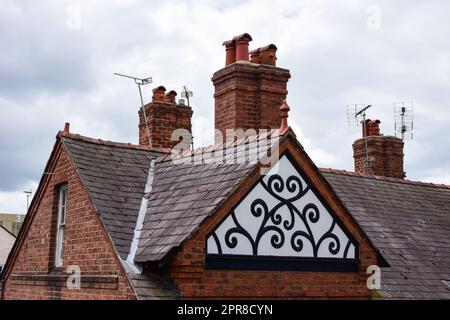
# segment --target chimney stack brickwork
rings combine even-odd
[[[215,128],[221,131],[224,137],[227,129],[253,129],[257,130],[279,128],[281,123],[280,112],[280,106],[286,98],[287,92],[287,83],[290,77],[290,71],[275,66],[277,46],[271,45],[248,52],[245,46],[245,59],[239,51],[235,58],[237,62],[233,60],[233,41],[237,41],[237,45],[239,50],[239,42],[242,38],[246,41],[252,37],[242,35],[224,43],[226,50],[226,66],[213,75],[212,80],[215,87]]]
[[[173,131],[177,129],[185,129],[191,133],[191,120],[193,111],[190,107],[183,105],[177,105],[176,100],[176,91],[171,91],[165,94],[166,89],[161,86],[154,89],[152,101],[144,106],[149,128],[150,139],[149,139],[145,123],[145,119],[143,107],[141,107],[138,113],[139,115],[139,145],[149,146],[151,142],[151,147],[156,148],[172,148],[180,142],[171,140]]]
[[[353,144],[355,171],[361,174],[370,174],[387,177],[398,178],[403,179],[405,176],[403,162],[403,149],[404,145],[403,141],[399,138],[391,136],[385,136],[380,133],[379,126],[380,120],[370,121],[372,120],[366,120],[366,136],[355,141]],[[366,166],[366,153],[365,138],[367,138],[367,149],[369,164]]]

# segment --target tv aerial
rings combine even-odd
[[[146,125],[147,136],[149,141],[149,146],[151,146],[151,138],[150,134],[149,129],[146,112],[144,105],[142,94],[141,86],[143,86],[152,83],[152,77],[143,78],[139,78],[131,76],[118,73],[113,74],[121,77],[128,78],[134,80],[135,84],[137,84],[139,92],[141,104],[142,110],[143,108],[145,127]]]
[[[189,108],[190,106],[190,98],[193,97],[193,92],[188,90],[187,86],[184,85],[182,88],[181,96],[182,98],[187,100],[187,104]]]
[[[348,104],[347,107],[347,121],[350,126],[358,126],[364,122],[366,115],[366,111],[373,105],[359,104]]]
[[[347,121],[350,126],[357,126],[362,125],[363,133],[365,157],[365,169],[366,173],[370,173],[368,171],[370,165],[369,161],[368,152],[368,146],[366,130],[367,128],[365,123],[366,121],[366,111],[373,106],[372,105],[360,104],[352,104],[347,106]]]
[[[413,102],[394,102],[394,112],[395,134],[396,137],[401,137],[402,140],[409,139],[413,139]]]

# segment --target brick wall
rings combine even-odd
[[[229,65],[215,73],[212,78],[213,83],[215,87],[215,128],[220,130],[225,137],[225,129],[242,129],[246,130],[252,128],[257,130],[261,129],[280,128],[280,113],[279,108],[287,94],[287,82],[290,77],[289,70],[267,65],[237,62]]]
[[[216,213],[205,221],[194,236],[183,244],[171,262],[170,267],[171,276],[184,298],[191,299],[258,298],[303,299],[367,299],[371,297],[371,293],[367,288],[366,283],[368,275],[366,271],[368,266],[376,263],[376,253],[366,237],[353,219],[346,213],[344,208],[320,177],[307,159],[290,141],[286,145],[282,145],[279,151],[283,152],[284,148],[289,147],[291,153],[308,175],[313,183],[348,230],[359,244],[360,250],[360,272],[316,272],[294,271],[263,271],[241,270],[208,270],[204,268],[205,254],[205,238],[223,219],[236,202],[259,180],[257,174],[249,178],[221,207]]]
[[[14,262],[11,270],[4,286],[4,299],[132,299],[134,296],[111,243],[73,166],[65,150],[62,148],[49,182],[37,207],[36,213]],[[62,270],[54,269],[54,265],[57,206],[57,187],[62,183],[68,182],[67,215],[65,234],[64,263]],[[71,265],[77,265],[82,269],[81,290],[66,288],[67,267]]]
[[[356,173],[367,174],[371,174],[388,177],[404,179],[403,154],[403,148],[404,144],[401,139],[391,136],[374,135],[367,137],[367,145],[369,164],[370,165],[366,166],[366,158],[364,138],[356,140],[353,144],[355,169]]]
[[[173,131],[176,129],[184,129],[191,132],[191,125],[192,109],[189,107],[167,102],[158,102],[154,101],[144,106],[147,117],[152,147],[157,148],[173,148],[179,141],[171,141]],[[139,145],[149,145],[147,130],[145,124],[145,119],[142,106],[139,111]]]

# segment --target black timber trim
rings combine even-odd
[[[359,272],[359,259],[327,258],[317,258],[295,257],[271,256],[232,255],[226,254],[207,254],[205,258],[205,268],[209,269],[236,270],[270,270],[293,271],[308,271],[331,272]]]

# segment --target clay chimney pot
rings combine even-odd
[[[236,61],[249,61],[249,42],[252,41],[252,37],[247,33],[245,33],[240,35],[233,38],[233,39],[236,43]]]
[[[176,99],[177,93],[173,90],[169,91],[166,95],[165,93],[164,100],[164,101],[172,104],[176,104]]]
[[[153,92],[152,101],[164,101],[165,94],[166,88],[164,86],[160,86],[158,87],[153,89]]]
[[[276,64],[277,57],[276,56],[277,47],[273,44],[270,44],[270,45],[260,48],[260,54],[261,64],[271,65],[275,66]]]
[[[70,123],[66,122],[64,126],[64,128],[63,132],[66,133],[70,133]]]
[[[225,66],[227,66],[230,64],[234,63],[236,60],[236,44],[235,40],[230,40],[223,42],[223,44],[225,46],[226,52],[226,59]]]
[[[249,52],[250,56],[250,60],[253,64],[254,63],[260,64],[261,62],[260,51],[260,47]]]

